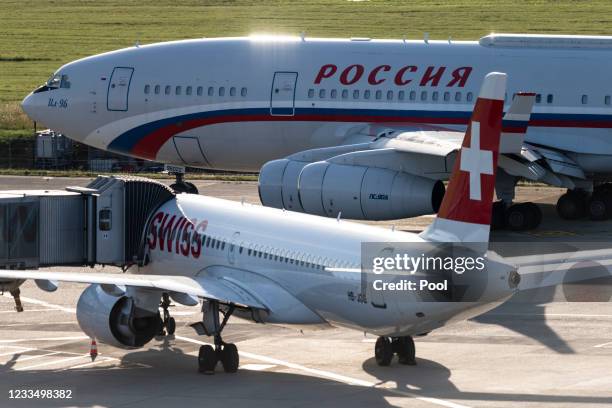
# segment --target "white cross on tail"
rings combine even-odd
[[[481,201],[481,174],[493,175],[493,152],[489,150],[480,150],[480,123],[473,121],[471,127],[471,138],[470,147],[463,147],[461,151],[460,162],[460,170],[469,173],[469,199]]]

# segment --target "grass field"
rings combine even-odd
[[[0,136],[11,134],[7,129],[18,130],[27,128],[31,125],[18,108],[18,103],[28,92],[41,83],[62,64],[84,56],[133,45],[136,41],[146,43],[187,38],[244,35],[256,32],[294,34],[305,32],[309,36],[330,36],[341,37],[364,36],[378,38],[422,38],[424,32],[429,32],[431,39],[475,39],[490,32],[560,33],[585,34],[612,34],[612,2],[599,0],[583,1],[514,1],[476,0],[348,1],[344,0],[299,2],[284,1],[159,1],[151,2],[127,0],[116,1],[88,0],[0,0],[1,19],[0,32]]]

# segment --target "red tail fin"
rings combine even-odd
[[[450,242],[483,242],[488,240],[499,150],[504,97],[506,85],[506,74],[493,72],[486,75],[467,130],[463,142],[461,150],[458,154],[446,193],[435,221],[423,234],[429,239]]]

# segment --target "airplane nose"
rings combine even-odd
[[[33,116],[34,106],[34,94],[30,93],[32,94],[30,94],[24,98],[21,104],[22,109],[30,119],[35,120]]]

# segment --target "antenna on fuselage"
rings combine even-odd
[[[342,212],[340,211],[337,216],[337,222],[338,222],[340,221]]]
[[[305,32],[302,31],[300,34],[300,37],[302,41],[305,41],[305,34],[306,36]]]
[[[136,40],[134,46],[134,47],[139,48],[140,45],[139,40]]]
[[[427,45],[429,41],[429,34],[430,33],[426,32],[424,34],[424,41]]]

